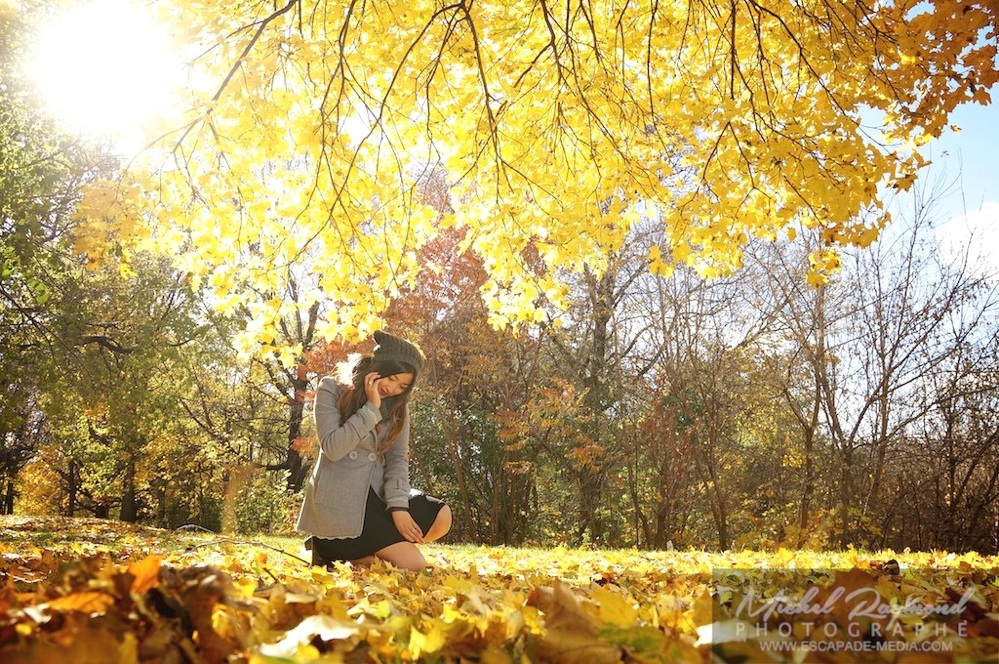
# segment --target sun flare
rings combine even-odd
[[[175,88],[181,69],[178,55],[166,32],[147,8],[124,0],[94,0],[78,4],[42,23],[29,68],[29,73],[52,111],[72,129],[94,136],[113,140],[117,144],[142,142],[145,128],[155,118],[169,114]]]

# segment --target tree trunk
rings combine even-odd
[[[129,523],[135,523],[138,518],[138,509],[136,497],[136,489],[135,482],[136,466],[134,457],[130,454],[125,464],[123,479],[123,488],[121,502],[121,507],[120,520]]]
[[[289,493],[294,494],[300,492],[304,485],[309,468],[305,466],[301,455],[294,447],[296,442],[301,438],[304,415],[304,406],[305,394],[308,388],[308,382],[300,372],[297,378],[292,381],[293,396],[289,406],[288,433],[288,442],[285,465],[288,471],[287,488]]]
[[[729,542],[727,530],[727,507],[725,499],[718,484],[716,475],[712,466],[709,470],[711,475],[712,511],[715,517],[718,534],[719,549],[723,551],[729,549]]]
[[[854,529],[851,522],[851,508],[853,501],[853,451],[852,442],[844,441],[845,446],[843,450],[840,480],[840,523],[841,531],[838,544],[844,549],[853,543],[853,535]]]
[[[805,535],[808,529],[814,488],[815,478],[813,457],[814,437],[815,432],[813,428],[809,428],[804,431],[804,461],[800,509],[799,514],[797,539],[796,546],[801,549],[805,543]]]
[[[459,511],[466,515],[465,522],[470,532],[465,533],[473,539],[478,539],[478,519],[473,517],[474,511],[466,480],[464,463],[461,455],[460,434],[456,426],[452,426],[443,433],[447,437],[446,444],[451,453],[452,464],[461,505]]]
[[[718,483],[713,460],[709,459],[706,464],[695,454],[695,466],[702,481],[707,485],[709,496],[709,503],[713,519],[716,525],[716,530],[718,537],[718,542],[720,550],[726,550],[729,546],[727,528],[727,508]]]
[[[289,399],[288,442],[284,467],[288,472],[287,489],[290,495],[301,491],[304,485],[310,468],[304,465],[302,456],[294,446],[301,437],[304,414],[305,396],[309,387],[307,366],[300,360],[294,375],[290,382],[292,392]],[[311,306],[305,320],[298,319],[294,339],[301,343],[303,353],[307,353],[313,348],[315,331],[319,310],[319,302]],[[292,280],[291,286],[297,302],[297,284]],[[291,337],[290,331],[286,327],[286,332]]]
[[[6,489],[3,504],[3,514],[14,514],[14,502],[16,494],[14,479],[8,478],[6,485]]]
[[[70,460],[68,472],[66,477],[67,483],[67,517],[74,517],[76,512],[78,496],[77,464],[75,460]]]

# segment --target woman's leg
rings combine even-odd
[[[407,541],[402,541],[387,546],[375,552],[376,557],[383,559],[401,569],[416,570],[423,570],[426,566],[426,558],[415,544]],[[432,524],[424,533],[423,542],[432,542],[446,535],[451,528],[453,516],[450,507],[436,499],[429,499],[440,505]],[[417,511],[425,516],[417,518],[425,523],[427,497],[420,496],[421,502],[417,505],[411,504]]]
[[[428,531],[424,535],[424,542],[431,542],[441,538],[449,532],[452,524],[452,513],[450,507],[445,504],[440,510],[436,518]]]
[[[310,536],[307,546],[312,549],[312,565],[332,569],[333,564],[338,561],[350,562],[354,567],[365,567],[371,565],[375,559],[374,554],[356,558],[349,558],[358,547],[350,547],[347,551],[343,550],[345,540],[324,539]]]
[[[426,562],[425,558],[416,545],[407,541],[403,541],[390,545],[376,552],[374,555],[390,563],[398,568],[416,571],[423,570],[426,566]]]
[[[411,542],[405,541],[388,546],[376,552],[375,556],[384,559],[399,568],[418,571],[426,568],[426,559],[417,546]],[[452,524],[452,514],[449,506],[445,505],[440,509],[435,520],[428,531],[424,536],[424,542],[431,542],[447,534]]]

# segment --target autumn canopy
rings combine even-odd
[[[394,294],[433,265],[420,265],[417,250],[444,227],[461,227],[468,249],[482,256],[490,276],[483,290],[498,325],[536,318],[539,307],[560,304],[559,271],[598,268],[638,223],[660,230],[649,257],[651,270],[665,275],[682,263],[709,276],[737,268],[750,237],[810,241],[813,281],[820,282],[838,264],[837,247],[872,243],[888,220],[878,199],[881,192],[909,187],[922,163],[914,147],[940,134],[956,104],[989,101],[987,89],[996,82],[996,0],[868,3],[836,0],[689,2],[594,0],[558,3],[542,0],[274,3],[175,0],[156,4],[189,58],[184,117],[124,169],[119,179],[92,188],[79,210],[84,222],[77,246],[97,261],[110,251],[125,258],[142,249],[170,252],[193,285],[210,288],[220,310],[248,307],[253,319],[243,341],[244,351],[273,350],[284,307],[326,306],[324,335],[352,338],[370,331]],[[276,295],[290,278],[301,288],[296,302]]]

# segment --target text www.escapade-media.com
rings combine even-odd
[[[900,641],[882,641],[878,642],[861,640],[829,641],[790,641],[762,640],[757,643],[761,651],[782,654],[790,654],[799,652],[852,653],[894,653],[907,652],[934,653],[951,652],[952,644],[940,641],[926,641],[915,643]]]

